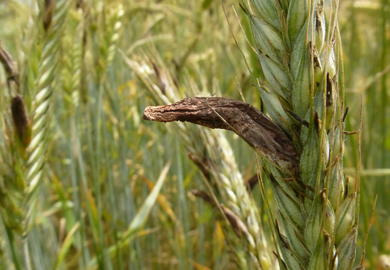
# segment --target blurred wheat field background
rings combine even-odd
[[[236,269],[243,266],[248,256],[242,246],[253,244],[234,236],[237,231],[226,229],[228,222],[220,215],[213,202],[203,191],[219,190],[207,177],[223,180],[226,175],[235,179],[236,186],[223,186],[228,190],[240,192],[244,182],[260,172],[256,154],[235,135],[224,131],[211,132],[185,124],[158,124],[142,120],[145,106],[174,102],[188,96],[223,96],[245,101],[260,109],[262,105],[251,68],[254,62],[250,44],[245,35],[246,27],[239,1],[131,0],[85,0],[65,1],[2,0],[0,4],[0,44],[2,51],[3,66],[0,70],[1,148],[0,183],[0,269]],[[386,0],[346,0],[340,2],[339,23],[343,45],[345,97],[348,110],[345,120],[347,133],[344,160],[345,174],[361,180],[357,263],[361,262],[368,269],[390,269],[390,89],[390,2]],[[256,187],[252,190],[253,198],[241,198],[241,207],[255,202],[258,212],[248,212],[244,218],[259,215],[259,226],[266,236],[273,234],[267,226],[272,218],[266,210],[268,187]],[[255,248],[264,250],[265,257],[272,257],[272,247],[262,247],[264,241],[256,239]],[[205,166],[204,156],[221,164],[211,170]],[[216,195],[228,198],[230,193]]]

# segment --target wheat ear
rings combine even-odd
[[[251,0],[244,9],[250,23],[254,42],[253,46],[255,50],[261,67],[262,75],[259,79],[259,86],[266,110],[274,121],[280,125],[292,139],[293,144],[299,156],[299,163],[296,173],[290,174],[269,162],[264,163],[273,192],[274,200],[279,207],[272,210],[276,219],[274,223],[276,233],[279,239],[280,263],[288,269],[352,269],[356,248],[358,183],[344,177],[342,161],[344,133],[343,135],[344,98],[342,80],[341,46],[337,20],[339,0],[309,0],[271,1]]]
[[[46,155],[46,149],[49,121],[49,108],[51,104],[51,98],[55,86],[58,58],[64,22],[68,11],[69,5],[72,1],[62,0],[52,1],[46,1],[42,12],[43,16],[43,39],[41,52],[41,56],[36,83],[36,90],[33,101],[32,110],[33,115],[32,120],[32,138],[28,150],[29,155],[28,160],[27,182],[25,203],[26,209],[28,209],[25,221],[26,233],[31,226],[32,218],[34,214],[36,198],[35,194],[42,181],[44,172],[44,166]]]
[[[338,0],[289,0],[273,1],[251,0],[241,6],[248,19],[251,31],[247,31],[259,64],[259,87],[267,115],[244,103],[224,98],[188,98],[168,106],[146,107],[145,114],[147,119],[161,122],[186,121],[212,128],[220,128],[230,130],[236,133],[256,150],[263,161],[262,165],[272,191],[273,202],[270,210],[274,219],[272,223],[278,244],[278,257],[280,267],[284,269],[349,269],[353,267],[356,249],[358,182],[344,177],[342,164],[344,128],[344,98],[342,80],[341,46],[337,20],[338,8]]]
[[[216,189],[213,192],[220,195],[217,207],[220,209],[238,234],[244,236],[240,246],[237,247],[236,253],[238,260],[247,265],[242,267],[247,267],[261,269],[275,269],[275,262],[273,262],[271,254],[272,248],[268,242],[263,231],[258,210],[255,202],[249,193],[241,174],[238,169],[234,155],[230,145],[225,136],[220,131],[193,129],[181,123],[177,123],[179,130],[179,134],[190,152],[204,160],[206,159],[209,167],[208,173],[213,185]],[[148,64],[144,61],[140,61],[136,62],[128,59],[128,63],[146,85],[152,95],[159,101],[167,104],[179,98],[179,92],[167,69],[163,69],[154,64]],[[238,251],[244,249],[250,258],[248,261]]]

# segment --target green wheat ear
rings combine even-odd
[[[43,39],[42,43],[41,56],[36,83],[36,91],[33,98],[32,111],[33,115],[32,120],[32,138],[28,150],[29,155],[28,160],[27,183],[25,205],[28,210],[25,223],[27,233],[32,224],[32,219],[35,210],[34,207],[36,200],[36,192],[44,176],[44,165],[46,157],[46,146],[48,141],[49,111],[51,103],[51,97],[54,91],[57,71],[58,54],[60,49],[62,33],[65,20],[71,1],[65,0],[60,0],[56,1],[46,1],[42,11],[43,23]]]
[[[268,161],[264,165],[273,193],[273,199],[278,207],[271,210],[276,219],[273,225],[279,242],[279,260],[282,268],[291,269],[352,269],[356,252],[358,184],[347,180],[344,176],[342,163],[344,128],[343,120],[344,108],[344,98],[342,80],[341,45],[337,20],[339,0],[307,0],[273,1],[249,0],[243,8],[250,23],[252,45],[256,52],[263,76],[259,80],[259,87],[266,111],[275,122],[282,126],[293,140],[293,144],[299,153],[299,166],[297,175],[289,175]],[[292,177],[295,181],[287,181]]]

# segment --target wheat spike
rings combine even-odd
[[[343,151],[343,118],[344,110],[340,37],[337,20],[339,0],[307,0],[273,1],[251,0],[243,8],[250,23],[254,41],[252,45],[261,67],[262,76],[258,78],[261,95],[267,112],[275,122],[282,126],[292,139],[295,148],[299,154],[299,167],[297,173],[291,174],[287,173],[266,160],[264,165],[277,207],[271,210],[276,218],[274,224],[276,233],[279,240],[280,262],[286,269],[352,269],[356,247],[357,223],[356,208],[358,184],[344,177],[342,161]]]
[[[27,211],[27,215],[25,220],[26,234],[31,226],[31,219],[34,213],[35,195],[38,188],[42,181],[44,172],[43,168],[46,156],[46,144],[49,121],[49,110],[51,103],[51,96],[53,93],[56,76],[58,57],[64,23],[71,1],[63,0],[53,1],[46,1],[43,11],[43,18],[44,34],[41,52],[41,58],[38,70],[38,75],[36,83],[36,90],[33,102],[32,135],[31,143],[28,148],[29,157],[28,157],[27,183],[25,203]]]
[[[246,266],[241,265],[242,268],[247,267],[253,267],[259,269],[277,269],[271,254],[272,248],[266,238],[261,225],[259,213],[255,202],[248,192],[248,191],[242,176],[238,169],[236,161],[230,145],[225,136],[220,131],[210,130],[193,129],[181,123],[176,123],[179,128],[179,134],[190,152],[202,158],[206,157],[210,167],[209,174],[216,189],[213,192],[220,195],[219,202],[220,207],[226,206],[232,213],[241,226],[238,230],[244,237],[244,244],[236,247],[236,253],[237,257],[241,257],[239,249],[245,248],[250,258]],[[157,67],[156,65],[149,65],[144,61],[133,61],[127,58],[127,63],[134,70],[150,91],[153,96],[160,102],[168,104],[179,99],[179,92],[172,79],[166,69]]]

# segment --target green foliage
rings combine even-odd
[[[345,81],[339,80],[340,95],[345,94],[346,103],[325,114],[323,96],[305,92],[317,78],[323,88],[327,77],[313,75],[309,65],[312,56],[299,41],[306,37],[308,7],[305,1],[253,1],[253,7],[242,13],[237,1],[135,0],[116,0],[30,1],[8,0],[0,2],[0,44],[16,62],[20,87],[16,87],[5,70],[0,66],[0,109],[2,114],[0,141],[0,269],[233,269],[262,265],[265,270],[274,256],[278,233],[269,227],[278,217],[267,211],[273,199],[286,209],[286,219],[306,228],[304,246],[296,238],[295,226],[286,226],[282,233],[291,239],[293,249],[283,249],[283,257],[299,269],[299,258],[306,258],[310,252],[318,259],[328,255],[318,245],[318,222],[326,232],[334,233],[340,258],[349,258],[356,231],[348,223],[356,213],[360,216],[358,260],[365,254],[368,268],[377,267],[379,256],[390,253],[389,176],[390,146],[389,89],[389,1],[341,1],[339,15],[344,54],[336,49],[334,58],[344,60]],[[273,167],[257,158],[246,145],[229,134],[205,131],[182,124],[167,124],[168,129],[142,120],[142,111],[148,105],[171,102],[177,97],[191,96],[195,93],[209,95],[219,94],[248,102],[261,108],[290,132],[300,121],[309,123],[310,129],[292,135],[305,160],[301,170],[308,183],[316,185],[313,172],[325,163],[312,152],[334,144],[328,155],[330,159],[337,159],[342,140],[346,141],[344,161],[346,177],[343,185],[329,183],[326,193],[319,193],[317,199],[304,202],[304,209],[282,181],[267,186],[261,177],[250,198],[245,195],[243,181],[260,171],[259,167]],[[205,190],[229,208],[247,231],[240,235],[215,207],[194,196],[194,190]],[[330,134],[316,128],[315,113],[308,110],[314,102],[322,128],[328,128],[345,115],[342,108],[348,106],[345,137],[335,128]],[[205,181],[200,171],[187,156],[188,152],[213,161],[212,182]],[[359,179],[362,184],[360,195],[361,212],[355,213],[355,197],[338,197],[342,190],[351,190]],[[28,121],[18,127],[12,108],[20,97]],[[338,40],[338,32],[333,36],[325,31],[311,40],[321,48],[327,48],[326,42]],[[328,1],[324,1],[324,21],[327,30],[333,14],[327,13]],[[325,54],[319,53],[324,69],[331,73],[333,66],[325,63]],[[324,268],[320,260],[310,260],[310,269]],[[341,259],[339,269],[348,269],[352,261]],[[341,178],[337,169],[329,171],[326,177]],[[280,22],[280,8],[285,11],[286,21]],[[264,232],[264,239],[252,239],[259,232]]]

